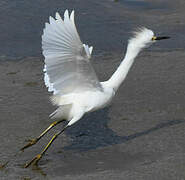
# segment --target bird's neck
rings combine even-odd
[[[127,51],[125,57],[118,68],[117,69],[108,81],[107,83],[108,83],[110,87],[112,87],[116,92],[117,90],[126,77],[128,73],[128,72],[132,65],[136,56],[137,56],[140,50],[139,48],[135,48],[131,43],[129,46],[128,44]]]

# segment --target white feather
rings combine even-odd
[[[45,57],[45,78],[44,76],[45,83],[48,88],[48,91],[53,91],[53,95],[59,94],[61,95],[88,90],[92,91],[97,90],[101,90],[102,88],[91,64],[89,60],[91,58],[92,48],[87,45],[83,45],[77,32],[76,27],[74,21],[74,11],[72,11],[70,15],[67,9],[64,13],[64,20],[60,17],[59,13],[56,13],[56,19],[49,17],[49,23],[46,24],[42,38],[42,44],[43,54]]]
[[[112,76],[107,83],[108,85],[114,87],[114,90],[117,91],[117,90],[126,77],[127,74],[134,61],[135,58],[142,49],[152,43],[152,38],[154,35],[153,31],[149,30],[151,29],[143,28],[139,28],[138,30],[134,32],[134,37],[132,37],[129,41],[127,48],[127,51],[125,57],[121,63],[120,65]]]
[[[89,49],[90,54],[92,54],[93,48],[93,47],[92,45]]]
[[[55,112],[51,114],[52,118],[66,118],[69,122],[68,127],[77,121],[86,113],[100,109],[108,105],[111,101],[119,87],[126,77],[129,70],[133,63],[135,58],[142,49],[152,42],[153,32],[146,28],[142,28],[135,32],[133,36],[129,41],[125,57],[118,68],[109,80],[100,83],[89,60],[91,57],[93,47],[82,43],[78,34],[74,21],[74,11],[72,11],[70,15],[67,9],[64,14],[64,20],[60,17],[59,13],[56,13],[56,19],[50,17],[49,21],[46,25],[42,38],[43,55],[45,56],[45,64],[44,69],[45,77],[44,77],[46,86],[48,87],[48,91],[53,91],[53,95],[51,99],[54,104],[60,106]]]
[[[44,76],[44,80],[45,84],[48,89],[48,92],[54,92],[55,95],[56,93],[56,91],[53,87],[53,83],[50,83],[48,73],[47,75],[46,65],[44,65],[44,70],[43,68]]]
[[[136,32],[134,36],[129,41],[125,57],[115,72],[108,81],[102,82],[100,83],[89,60],[90,59],[93,47],[83,44],[82,43],[77,32],[74,22],[74,10],[70,15],[67,9],[64,14],[64,21],[57,12],[56,15],[56,19],[49,17],[49,25],[47,22],[42,39],[43,56],[45,56],[44,77],[45,83],[49,91],[53,91],[54,94],[51,99],[53,103],[59,106],[57,110],[52,113],[49,117],[69,121],[62,130],[55,134],[44,150],[24,166],[27,167],[33,163],[37,163],[53,141],[57,138],[59,134],[63,133],[66,128],[81,119],[85,113],[91,112],[103,108],[109,104],[114,96],[119,87],[126,77],[127,74],[133,63],[135,58],[142,49],[152,42],[154,42],[153,32],[149,29],[143,28]],[[53,127],[61,121],[56,121],[50,125],[38,138],[34,139],[21,149],[23,150],[34,144]],[[157,39],[167,39],[165,37]]]
[[[151,30],[144,27],[140,28],[138,28],[134,33],[133,31],[134,37],[132,37],[129,41],[129,46],[133,46],[133,48],[142,48],[146,47],[147,44],[147,46],[151,43],[152,43],[151,39],[154,35],[153,31],[151,31]]]

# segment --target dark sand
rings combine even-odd
[[[0,162],[6,162],[10,157],[12,162],[5,168],[0,171],[0,180],[40,180],[44,179],[55,180],[179,180],[185,179],[185,71],[185,15],[184,10],[185,4],[184,0],[170,1],[120,1],[116,2],[110,1],[100,1],[77,0],[72,3],[57,1],[55,2],[45,0],[41,1],[30,1],[24,4],[24,1],[2,1],[0,5],[2,9],[0,23],[0,39],[1,43],[0,52],[0,115],[0,138],[1,142],[0,149]],[[121,87],[110,107],[87,115],[64,134],[59,137],[40,162],[38,168],[32,168],[24,169],[22,166],[41,150],[51,137],[53,133],[60,129],[61,124],[53,130],[36,145],[27,150],[16,158],[11,158],[25,143],[25,140],[36,136],[52,122],[47,116],[55,109],[49,101],[49,94],[43,83],[43,59],[40,48],[40,36],[42,32],[43,23],[48,19],[48,15],[52,14],[57,10],[62,13],[65,8],[77,10],[76,22],[83,41],[95,47],[92,61],[100,80],[107,80],[119,64],[132,29],[139,26],[145,26],[151,28],[158,34],[172,36],[171,39],[157,43],[140,54],[124,83]]]

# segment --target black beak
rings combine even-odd
[[[158,40],[169,39],[171,37],[167,36],[159,37],[154,36],[152,39],[153,40]]]

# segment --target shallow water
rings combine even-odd
[[[112,0],[90,1],[91,0],[55,1],[43,0],[35,1],[11,0],[1,1],[0,3],[0,71],[1,75],[0,82],[1,86],[0,91],[0,138],[1,142],[0,151],[0,162],[4,162],[8,159],[24,145],[26,139],[36,136],[51,123],[48,116],[55,108],[49,102],[49,94],[44,86],[42,74],[41,37],[43,27],[49,16],[58,11],[62,14],[65,9],[75,9],[77,27],[83,42],[94,46],[93,59],[93,64],[98,75],[101,80],[107,79],[118,66],[126,48],[127,41],[135,27],[145,26],[153,30],[160,35],[171,36],[171,39],[157,43],[140,54],[130,72],[125,82],[121,87],[110,107],[87,115],[77,123],[55,142],[44,158],[40,161],[39,168],[22,169],[23,164],[29,160],[41,150],[51,137],[61,126],[57,127],[40,142],[16,158],[4,169],[0,171],[0,179],[10,180],[21,179],[67,179],[83,180],[92,179],[129,179],[184,179],[184,147],[185,129],[184,122],[185,110],[184,93],[185,45],[185,19],[184,8],[185,2],[181,0],[175,1],[159,0],[153,1],[135,0],[120,0],[116,2]]]

